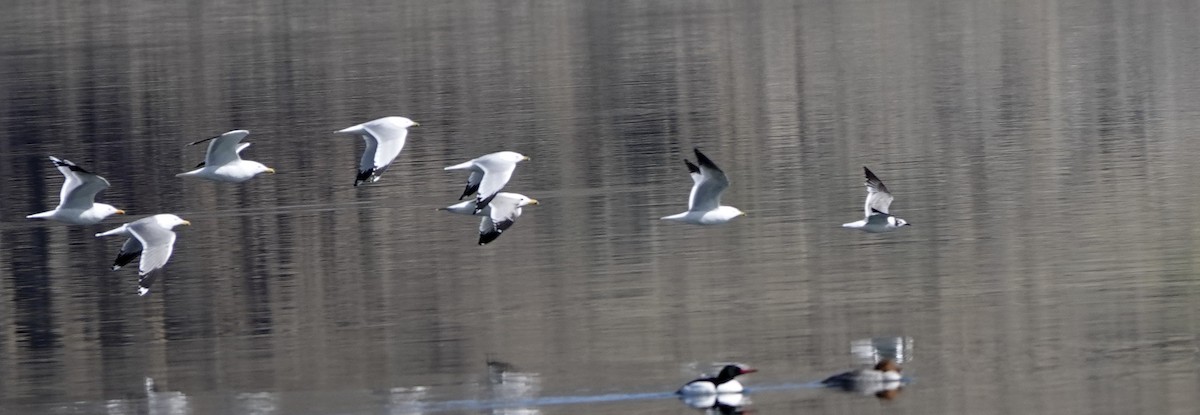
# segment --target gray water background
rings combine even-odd
[[[1200,152],[1200,4],[1189,1],[575,1],[208,1],[183,4],[131,1],[9,2],[0,16],[0,410],[22,413],[694,413],[665,394],[717,361],[741,361],[762,369],[745,381],[769,390],[752,395],[754,413],[1196,413],[1200,388],[1196,157]],[[477,220],[433,210],[456,201],[463,177],[440,168],[501,149],[530,155],[506,188],[541,200],[493,245],[475,246]],[[91,238],[127,220],[166,211],[191,219],[154,294],[138,298],[133,270],[107,271],[121,241]],[[849,342],[884,335],[912,338],[905,372],[915,380],[893,401],[797,386],[855,366]],[[23,216],[53,208],[62,178],[45,156],[69,158],[113,183],[98,199],[131,212],[93,227],[30,221]],[[657,221],[684,209],[690,183],[682,161],[701,146],[733,179],[723,201],[750,213],[725,227],[700,228]],[[422,123],[382,182],[351,187],[362,142],[330,132],[386,115],[404,115]],[[237,186],[175,178],[203,158],[203,149],[183,144],[233,129],[250,129],[248,157],[280,171]],[[895,194],[893,212],[915,224],[899,232],[872,236],[838,227],[861,216],[863,164],[872,168]],[[518,387],[503,387],[484,364],[489,358],[513,364]],[[495,401],[572,396],[562,404],[495,405]]]

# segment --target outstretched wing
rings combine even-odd
[[[522,210],[519,205],[519,200],[514,198],[502,196],[496,196],[489,205],[490,214],[481,219],[479,244],[484,245],[496,239],[506,230],[514,224],[521,214]]]
[[[207,151],[205,161],[205,165],[210,166],[220,166],[240,160],[239,153],[241,140],[248,136],[249,131],[245,130],[233,130],[212,139]]]
[[[894,197],[889,193],[886,187],[881,180],[872,173],[868,168],[864,166],[866,180],[865,184],[868,192],[864,207],[864,215],[869,218],[875,210],[888,215],[890,204]]]
[[[143,276],[164,266],[171,255],[176,237],[175,232],[160,226],[150,217],[129,224],[129,230],[138,240],[143,247],[141,259],[139,265],[139,274]]]
[[[484,207],[488,205],[510,179],[516,167],[516,163],[488,157],[482,157],[476,160],[476,165],[483,171],[483,175],[477,190],[478,194],[476,198],[476,211],[480,210]]]
[[[369,149],[368,153],[372,153],[372,165],[368,166],[364,162],[360,167],[363,171],[370,168],[381,169],[388,165],[399,155],[405,144],[408,130],[387,117],[363,124],[363,129],[377,142],[372,150],[370,142],[368,145]],[[366,162],[366,154],[362,161]]]
[[[59,208],[72,209],[90,209],[93,205],[96,194],[109,187],[108,181],[101,177],[89,172],[69,161],[50,156],[51,160],[66,179],[60,192],[60,199]]]
[[[466,186],[463,193],[458,200],[460,200],[475,193],[479,190],[484,174],[483,170],[472,169],[467,181]]]
[[[699,167],[685,160],[695,184],[691,191],[689,201],[689,211],[706,211],[715,209],[720,206],[720,196],[729,185],[729,181],[724,172],[698,149],[694,149]]]

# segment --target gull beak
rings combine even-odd
[[[530,199],[529,204],[532,205],[539,205],[540,203],[538,200],[534,199]]]
[[[418,127],[422,125],[418,122],[413,121],[413,126]]]
[[[267,168],[266,172],[273,174],[277,173],[276,172],[276,170],[272,168]]]
[[[181,224],[189,226],[191,226],[191,222],[186,220],[183,220],[181,223]]]
[[[741,212],[740,216],[747,216],[747,213],[745,212]]]
[[[119,209],[115,211],[116,214],[120,214],[123,215],[127,213],[123,210]]]
[[[532,160],[531,159],[531,158],[527,156],[526,156],[521,160],[526,161]]]

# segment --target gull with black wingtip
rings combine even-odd
[[[250,145],[250,143],[241,143],[242,139],[249,135],[249,130],[233,130],[218,136],[189,143],[188,146],[210,142],[204,162],[198,165],[197,169],[175,175],[179,177],[195,177],[220,182],[239,183],[247,181],[262,173],[269,173],[274,174],[275,170],[255,161],[245,160],[240,157],[240,152]]]
[[[339,130],[334,134],[344,134],[361,136],[367,144],[362,156],[354,184],[355,187],[362,183],[373,183],[379,180],[388,167],[400,153],[405,145],[409,127],[420,126],[420,124],[408,118],[396,116],[389,116]]]
[[[674,215],[664,217],[660,219],[700,225],[713,225],[726,223],[740,216],[745,216],[744,212],[734,207],[720,205],[721,195],[730,183],[725,173],[698,149],[694,149],[699,166],[683,159],[694,182],[689,198],[688,211]]]
[[[69,161],[50,156],[49,158],[60,172],[64,175],[65,179],[60,191],[60,201],[57,207],[53,210],[26,216],[28,218],[53,220],[72,224],[89,225],[98,223],[113,214],[125,214],[124,211],[107,204],[94,202],[95,196],[100,192],[109,187],[109,182],[104,178],[89,172]]]
[[[865,183],[868,193],[864,207],[865,219],[841,225],[846,228],[858,229],[870,233],[880,233],[893,231],[904,226],[911,226],[907,221],[889,214],[889,207],[893,197],[881,180],[872,173],[865,165],[864,170],[866,179]]]
[[[469,170],[470,172],[464,191],[459,200],[472,194],[478,193],[475,200],[475,214],[484,209],[507,183],[510,179],[518,163],[522,161],[530,160],[530,158],[519,153],[510,151],[502,151],[485,155],[466,162],[444,168],[444,170]]]

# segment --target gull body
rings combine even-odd
[[[464,191],[459,199],[478,193],[475,200],[475,212],[480,211],[488,205],[510,179],[516,167],[519,162],[529,160],[529,158],[519,153],[510,151],[502,151],[485,155],[466,162],[444,168],[444,170],[466,170],[470,171]]]
[[[361,183],[373,183],[378,181],[389,166],[400,153],[405,145],[409,127],[421,125],[405,117],[395,116],[389,116],[353,126],[334,132],[338,134],[357,135],[364,139],[366,146],[360,162],[354,185],[357,186]]]
[[[115,229],[96,234],[97,237],[116,235],[127,235],[135,239],[140,250],[138,295],[143,296],[148,294],[151,285],[156,278],[154,271],[162,269],[171,256],[176,236],[172,229],[179,225],[189,225],[191,223],[173,214],[158,214],[131,222]],[[127,240],[118,256],[120,262],[122,253],[126,253],[126,248],[132,246]]]
[[[660,219],[700,225],[714,225],[726,223],[740,216],[744,217],[745,213],[734,207],[720,205],[720,196],[729,185],[728,177],[707,157],[698,150],[693,149],[698,161],[698,166],[685,159],[685,163],[694,182],[689,199],[688,211],[681,213],[664,217]]]
[[[262,173],[275,173],[275,170],[255,161],[245,160],[240,157],[240,152],[250,145],[241,142],[250,132],[246,130],[234,130],[212,138],[189,143],[189,146],[206,142],[210,142],[206,154],[205,161],[199,165],[197,169],[175,175],[179,177],[195,177],[219,182],[240,183],[249,180]]]
[[[881,180],[872,173],[868,168],[864,166],[864,171],[866,178],[865,184],[868,194],[864,206],[865,219],[841,225],[846,228],[858,229],[870,233],[880,233],[893,231],[904,226],[911,226],[908,222],[903,219],[894,216],[888,213],[893,197]]]
[[[85,225],[95,224],[114,214],[124,214],[124,211],[107,204],[94,202],[95,195],[109,187],[109,182],[104,178],[89,172],[69,161],[50,156],[49,158],[64,176],[65,180],[60,191],[60,202],[54,210],[39,213],[26,216],[25,218],[53,220],[72,224]]]

